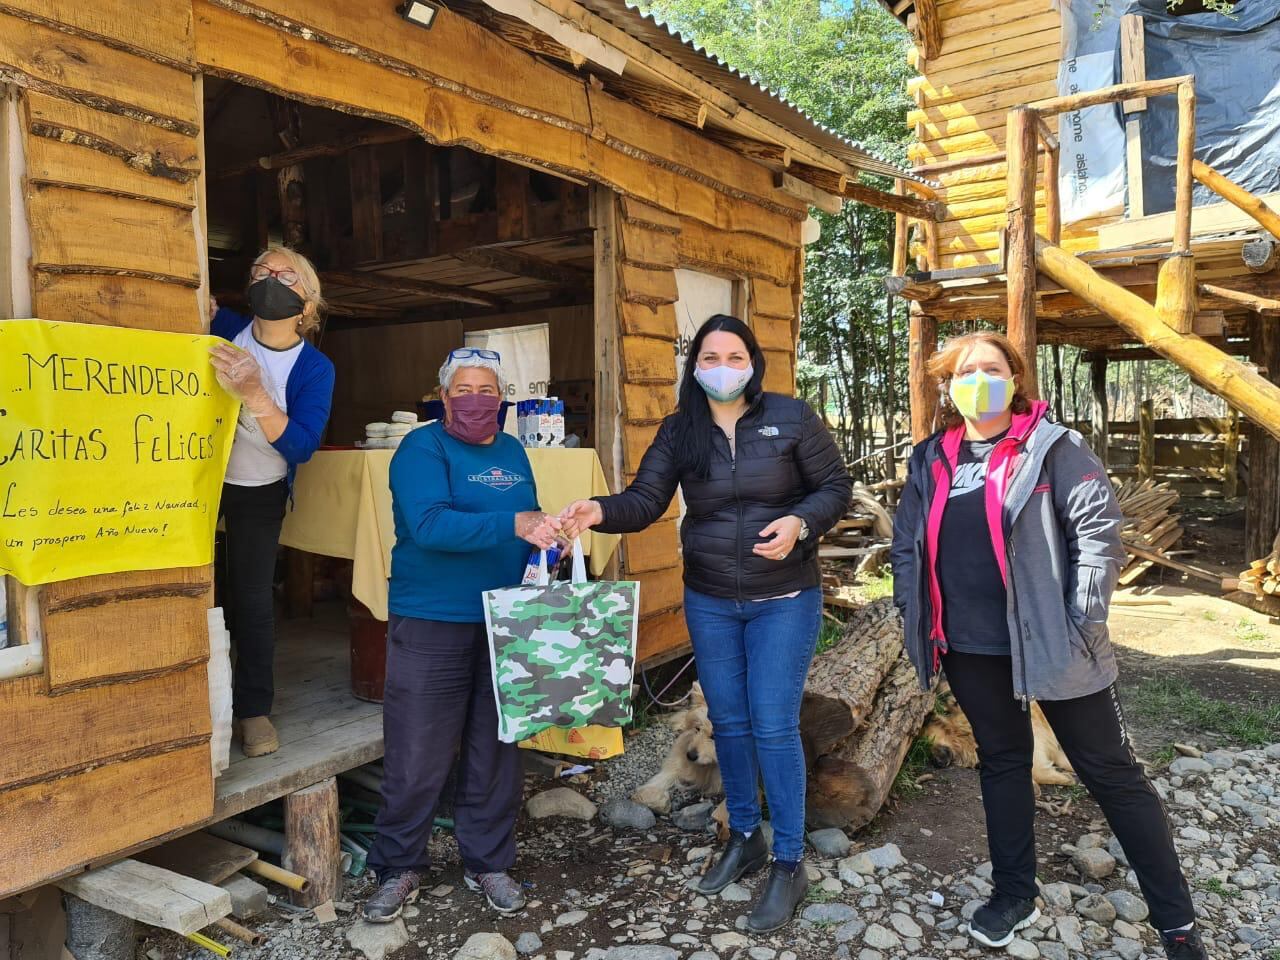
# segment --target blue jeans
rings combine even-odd
[[[810,588],[795,597],[758,602],[718,598],[685,589],[685,613],[701,683],[706,699],[725,791],[731,829],[744,833],[757,829],[760,823],[759,783],[762,778],[774,832],[773,851],[776,859],[795,862],[803,855],[806,782],[805,764],[799,728],[800,708],[806,676],[815,649],[822,616],[821,588]]]

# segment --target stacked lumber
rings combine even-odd
[[[815,657],[806,684],[800,724],[808,768],[807,820],[812,827],[860,828],[868,823],[884,804],[912,741],[934,705],[934,691],[921,691],[914,668],[905,655],[900,619],[890,598],[882,598],[857,608],[851,614],[837,643]]]
[[[1126,543],[1143,547],[1151,551],[1162,553],[1176,545],[1183,533],[1179,515],[1173,510],[1179,499],[1179,495],[1171,483],[1146,480],[1127,479],[1117,485],[1116,494],[1124,519],[1121,535]],[[1120,575],[1119,585],[1127,587],[1136,583],[1153,564],[1150,560],[1131,554]]]
[[[1248,568],[1239,575],[1239,589],[1260,598],[1280,594],[1280,550],[1275,550],[1268,556],[1253,561]]]
[[[822,561],[845,561],[856,562],[858,575],[879,569],[887,562],[893,523],[891,514],[871,489],[858,482],[854,487],[850,511],[823,539],[818,553]],[[839,577],[829,573],[831,589],[835,590],[841,586]]]

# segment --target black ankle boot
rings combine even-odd
[[[805,899],[808,888],[807,872],[802,861],[796,864],[795,869],[789,869],[775,860],[771,868],[769,876],[747,920],[747,929],[754,933],[764,933],[778,929],[791,921],[797,908]]]
[[[700,893],[709,894],[719,893],[731,883],[762,868],[768,859],[768,847],[762,830],[758,828],[748,837],[736,831],[732,831],[723,853],[703,878],[697,889]]]

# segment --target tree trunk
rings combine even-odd
[[[807,682],[800,726],[809,772],[807,818],[811,826],[858,829],[871,821],[884,803],[908,749],[933,706],[934,693],[920,691],[914,668],[904,654],[899,617],[890,598],[883,598],[856,610],[846,624],[842,638],[830,649],[816,657]]]
[[[290,894],[293,902],[300,906],[314,907],[336,898],[341,888],[338,791],[336,779],[331,777],[326,780],[285,797],[285,823],[286,849],[281,865],[311,881],[307,891]]]

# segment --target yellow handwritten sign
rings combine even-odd
[[[30,585],[96,574],[203,565],[212,561],[218,502],[236,422],[238,402],[217,384],[208,353],[216,338],[37,320],[0,320],[0,570]]]

